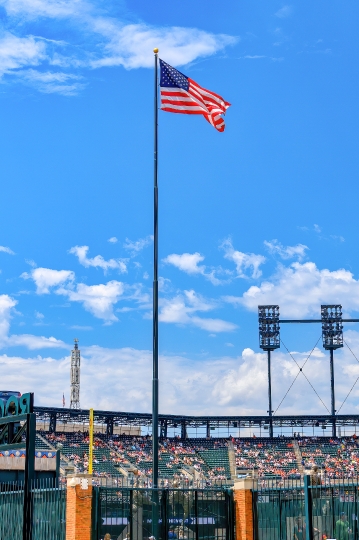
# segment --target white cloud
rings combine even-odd
[[[118,241],[119,240],[115,237],[112,237],[108,239],[108,242],[111,243],[117,243]]]
[[[31,279],[35,282],[37,289],[37,294],[49,294],[51,288],[71,282],[76,278],[74,272],[66,270],[59,270],[61,271],[45,268],[41,268],[36,268],[29,273],[25,272],[20,276],[24,279]]]
[[[291,16],[293,12],[293,10],[292,6],[286,5],[281,8],[275,13],[275,16],[279,18],[287,18]]]
[[[29,334],[23,334],[21,335],[11,335],[6,342],[6,347],[19,346],[24,346],[30,350],[34,350],[46,348],[67,348],[68,346],[64,342],[53,337],[48,338],[43,336],[37,336]]]
[[[231,274],[231,272],[220,267],[214,268],[210,268],[204,265],[200,265],[198,264],[204,260],[204,256],[197,252],[194,253],[170,254],[162,261],[166,264],[170,264],[182,271],[190,275],[198,274],[203,276],[207,279],[214,285],[219,285],[228,282],[228,280],[222,280],[217,277],[216,274],[226,274],[227,276]]]
[[[42,314],[42,313],[35,310],[35,317],[40,320],[44,319],[44,314]]]
[[[237,329],[237,325],[233,323],[221,319],[207,318],[203,318],[196,316],[191,316],[191,323],[201,329],[206,331],[219,333],[220,332],[231,332]]]
[[[12,255],[16,254],[8,247],[2,246],[0,246],[0,247],[0,252],[2,252]]]
[[[107,322],[113,322],[118,320],[113,311],[113,307],[122,295],[124,291],[124,287],[123,283],[113,280],[105,284],[93,285],[89,286],[82,283],[77,285],[76,290],[72,290],[63,288],[57,290],[56,293],[64,295],[68,297],[70,301],[78,302],[82,303],[85,309],[94,315],[94,316]]]
[[[141,251],[147,246],[151,244],[153,241],[153,237],[152,235],[148,235],[147,237],[140,239],[136,241],[132,241],[127,238],[126,239],[124,244],[123,245],[124,248],[129,251],[132,252],[132,255],[135,255]]]
[[[66,346],[62,341],[52,337],[48,338],[41,336],[36,336],[28,334],[18,335],[9,335],[11,317],[13,309],[17,304],[16,300],[7,295],[0,295],[0,347],[6,347],[23,346],[29,349],[56,348],[62,348]]]
[[[90,5],[82,0],[0,0],[0,4],[4,7],[9,15],[19,15],[27,18],[31,17],[35,18],[42,17],[56,18],[71,17],[75,15],[83,15],[83,13],[90,10]]]
[[[148,306],[152,306],[152,300],[150,295],[148,292],[144,292],[142,284],[137,283],[135,284],[126,286],[126,294],[124,297],[125,300],[130,300],[136,302],[143,309],[147,308]]]
[[[209,312],[217,307],[216,303],[206,300],[201,296],[197,294],[194,290],[189,290],[170,299],[162,299],[160,302],[160,307],[159,320],[168,323],[174,323],[184,325],[193,325],[209,332],[229,332],[234,330],[238,327],[234,324],[220,319],[206,318],[200,317],[195,313],[200,312]]]
[[[84,78],[78,75],[61,72],[48,72],[50,71],[43,72],[32,69],[25,70],[16,71],[16,76],[24,83],[29,85],[44,93],[56,93],[68,96],[74,95],[84,88],[84,84],[79,82]]]
[[[46,46],[44,42],[35,38],[34,36],[18,37],[6,31],[0,38],[0,77],[6,73],[21,68],[28,66],[36,66],[46,59]]]
[[[237,42],[239,38],[222,34],[214,34],[196,28],[153,26],[142,23],[129,24],[113,15],[116,8],[112,2],[104,6],[81,0],[0,0],[0,6],[4,7],[10,24],[19,34],[27,32],[24,23],[41,19],[47,21],[46,36],[34,37],[30,35],[16,36],[7,32],[0,42],[0,75],[12,71],[19,81],[32,86],[41,92],[74,95],[85,86],[80,81],[79,68],[88,69],[115,66],[122,66],[127,69],[144,68],[153,68],[153,47],[159,47],[161,54],[171,64],[177,66],[185,65],[199,58],[210,56]],[[68,42],[51,39],[51,19],[56,20],[54,37],[58,35],[58,24],[64,25]],[[55,65],[68,71],[57,73],[44,71],[45,64]],[[41,71],[30,70],[18,73],[19,68],[42,66]]]
[[[225,253],[224,256],[225,258],[234,262],[236,266],[237,276],[241,278],[250,277],[244,272],[247,270],[252,269],[250,276],[254,279],[256,279],[260,277],[262,273],[259,268],[266,260],[264,256],[251,253],[245,253],[238,251],[233,248],[232,242],[230,238],[224,240],[221,246]]]
[[[11,310],[17,305],[17,301],[5,294],[1,294],[0,297],[0,343],[6,340],[10,327]]]
[[[264,55],[246,55],[242,58],[249,59],[262,59],[267,57]]]
[[[105,274],[109,269],[115,269],[122,273],[127,273],[127,267],[124,260],[118,259],[112,259],[106,260],[100,255],[98,255],[93,258],[88,258],[87,255],[89,248],[88,246],[73,246],[68,252],[78,257],[78,260],[80,264],[87,268],[90,267],[97,267],[103,269]]]
[[[171,389],[160,393],[160,411],[169,414],[226,415],[267,414],[267,362],[266,353],[257,353],[248,347],[238,356],[209,357],[200,359],[173,355],[159,355],[161,388]],[[129,348],[111,349],[97,346],[81,347],[82,358],[81,367],[81,406],[85,408],[94,407],[101,410],[151,411],[152,351]],[[34,391],[37,405],[60,406],[64,389],[69,388],[69,354],[58,360],[38,355],[26,358],[2,355],[0,361],[3,385],[23,392]],[[329,414],[303,376],[299,375],[277,414]],[[273,353],[272,382],[273,405],[275,410],[298,372],[298,368],[288,354],[280,350]],[[330,403],[330,386],[327,354],[316,349],[303,370],[328,408]],[[338,410],[359,372],[359,365],[345,347],[336,353],[336,396]],[[359,383],[340,412],[359,413]],[[355,332],[347,332],[344,338],[355,351],[359,346],[359,335]],[[292,352],[300,366],[304,363],[309,351]]]
[[[281,315],[287,317],[301,317],[312,316],[319,317],[321,304],[342,304],[344,311],[359,311],[359,281],[354,278],[352,273],[344,269],[333,271],[326,269],[320,270],[312,261],[302,264],[296,262],[287,267],[281,266],[271,280],[264,281],[258,286],[252,286],[240,297],[228,296],[224,299],[231,303],[243,306],[252,311],[256,311],[258,305],[273,304],[279,304]]]
[[[93,327],[91,326],[76,325],[72,325],[71,328],[71,329],[83,331],[89,331],[93,330]]]
[[[110,19],[98,19],[93,21],[93,29],[109,39],[104,48],[104,57],[93,62],[93,67],[112,66],[121,65],[129,69],[144,67],[151,68],[153,64],[153,55],[148,53],[155,47],[159,48],[161,56],[165,58],[168,63],[175,66],[181,66],[189,63],[198,58],[212,55],[228,46],[236,43],[238,38],[222,34],[212,34],[195,28],[173,27],[155,27],[143,24],[132,24],[121,27]]]
[[[188,253],[178,254],[172,254],[167,256],[163,261],[164,263],[171,264],[176,267],[180,270],[186,273],[191,274],[204,274],[205,270],[205,265],[198,266],[200,262],[204,261],[204,256],[200,255],[201,254],[197,252],[192,254]]]
[[[304,258],[306,254],[306,250],[310,249],[306,245],[298,244],[294,246],[284,246],[276,239],[270,241],[264,241],[264,243],[270,253],[279,255],[283,259],[287,259],[296,257],[300,260]]]

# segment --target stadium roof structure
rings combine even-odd
[[[206,428],[208,434],[212,428],[249,428],[255,426],[268,426],[270,419],[269,415],[258,416],[251,415],[243,416],[196,416],[159,414],[159,426],[164,436],[166,436],[167,428],[181,428],[182,436],[186,438],[186,428]],[[152,415],[148,413],[120,412],[108,411],[94,411],[94,422],[105,425],[108,435],[112,434],[114,425],[127,426],[152,426]],[[56,431],[56,423],[87,423],[89,418],[89,410],[83,409],[78,410],[62,408],[55,408],[38,406],[33,408],[38,420],[49,422],[49,431]],[[312,427],[322,425],[331,427],[333,423],[333,417],[329,415],[275,415],[271,417],[274,427]],[[337,426],[352,426],[359,425],[359,415],[355,414],[348,415],[335,415],[335,422]]]

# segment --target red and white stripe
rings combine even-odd
[[[218,131],[223,132],[225,128],[225,124],[221,115],[225,113],[230,104],[220,96],[200,86],[188,77],[189,87],[188,91],[178,88],[161,87],[161,109],[168,112],[187,114],[202,114]]]

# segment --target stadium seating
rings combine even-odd
[[[308,469],[317,464],[328,476],[340,478],[359,474],[359,447],[355,437],[335,439],[319,437],[293,439],[281,437],[272,439],[268,438],[231,438],[235,455],[237,473],[254,470],[258,477],[283,479],[300,478],[303,467]],[[206,481],[213,480],[225,482],[231,479],[228,442],[226,439],[207,439],[191,438],[182,440],[178,438],[160,439],[159,450],[159,478],[171,480],[189,478]],[[93,460],[94,474],[98,476],[121,476],[120,466],[124,474],[134,473],[138,477],[149,478],[152,473],[152,439],[148,436],[113,435],[111,438],[103,434],[96,434],[94,439]],[[88,433],[57,433],[39,432],[35,443],[38,449],[60,448],[63,459],[70,461],[79,472],[87,471],[88,463]]]
[[[89,450],[88,435],[83,433],[60,433],[50,434],[45,432],[41,432],[41,436],[49,441],[55,448],[59,448],[62,455],[70,461],[79,472],[86,472],[88,469],[88,456]],[[95,476],[119,476],[121,474],[117,467],[118,463],[116,452],[108,445],[100,439],[96,437],[94,441],[93,458],[93,470]]]
[[[357,476],[359,472],[359,449],[356,437],[339,438],[337,439],[322,437],[317,437],[313,438],[303,438],[298,441],[305,467],[309,468],[314,465],[320,466],[327,476],[337,478]]]
[[[257,476],[287,478],[295,478],[300,476],[296,457],[294,452],[292,440],[287,438],[278,438],[274,439],[264,438],[242,438],[233,440],[236,456],[236,462],[237,468],[246,470],[251,469],[255,470],[259,474]]]

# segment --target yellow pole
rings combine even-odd
[[[89,459],[88,474],[92,475],[93,471],[93,452],[94,420],[94,409],[91,408],[89,412]]]

